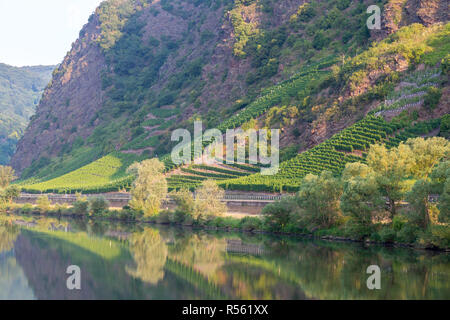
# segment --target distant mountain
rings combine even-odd
[[[31,117],[34,113],[44,89],[51,79],[52,73],[55,66],[47,66],[15,67],[0,63],[0,164],[7,164],[15,150],[17,142],[22,135]]]

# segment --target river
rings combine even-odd
[[[369,246],[359,243],[343,243],[264,235],[195,230],[173,227],[76,220],[59,220],[51,218],[8,217],[2,216],[0,220],[0,299],[450,299],[450,254],[444,253],[378,246]],[[371,265],[377,265],[380,269],[381,289],[368,290],[366,268]],[[79,266],[81,289],[68,290],[68,266]]]

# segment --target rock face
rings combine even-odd
[[[99,19],[94,15],[90,22],[81,31],[85,35],[76,41],[62,63],[54,72],[52,81],[45,91],[24,137],[19,141],[16,152],[11,161],[14,167],[19,173],[25,168],[31,165],[32,161],[40,157],[51,157],[59,152],[63,144],[72,142],[77,136],[86,137],[91,133],[94,127],[90,125],[89,121],[94,113],[102,107],[101,72],[105,66],[104,57],[96,41],[99,36]]]
[[[448,0],[389,0],[382,13],[382,23],[381,30],[376,30],[372,31],[372,35],[375,39],[380,40],[393,33],[403,26],[415,23],[419,23],[428,26],[440,22],[445,22],[449,21],[449,5]]]

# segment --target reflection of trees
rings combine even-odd
[[[6,223],[0,222],[0,253],[9,251],[13,248],[14,244],[15,241],[19,233],[19,229],[17,227],[11,226]]]
[[[226,251],[226,243],[225,239],[220,239],[215,236],[194,234],[187,239],[186,238],[181,241],[177,241],[170,251],[170,257],[176,261],[192,266],[193,268],[209,277],[213,275],[217,269],[224,264],[224,254]]]
[[[156,284],[164,278],[164,266],[166,262],[168,251],[167,247],[160,235],[158,230],[147,228],[142,232],[133,234],[129,241],[130,243],[130,249],[133,255],[137,267],[133,270],[127,266],[127,273],[136,278],[138,278],[145,282]]]
[[[230,260],[235,263],[234,270],[226,270],[234,277],[238,275],[236,268],[240,265],[247,270],[255,268],[265,272],[265,277],[277,276],[280,282],[293,283],[303,289],[308,297],[323,299],[437,299],[449,296],[450,291],[447,285],[449,272],[448,255],[443,254],[437,255],[398,248],[386,248],[378,247],[366,248],[357,245],[341,244],[326,244],[314,242],[306,242],[294,244],[283,244],[283,249],[278,247],[282,244],[274,243],[271,249],[271,253],[263,257],[248,257],[230,256]],[[366,286],[367,275],[366,268],[373,264],[380,265],[382,286],[381,290],[368,290]],[[272,287],[269,292],[274,292]]]

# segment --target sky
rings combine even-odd
[[[71,48],[72,43],[76,40],[83,25],[87,23],[89,17],[103,0],[0,0],[0,62],[14,66],[55,65],[62,62],[63,58]]]

